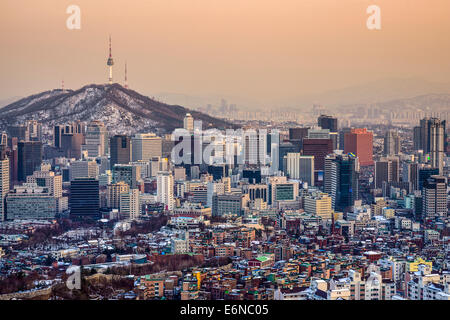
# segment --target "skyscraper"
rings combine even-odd
[[[332,132],[337,132],[338,130],[338,122],[337,118],[327,115],[320,115],[318,118],[318,126],[322,128],[323,129],[329,129],[331,133]]]
[[[174,183],[172,174],[170,172],[162,171],[157,173],[157,201],[165,205],[168,210],[172,210],[174,207]]]
[[[314,156],[314,166],[315,170],[324,170],[324,160],[327,155],[333,153],[333,141],[330,139],[312,139],[306,138],[308,139],[303,139],[303,155],[308,156]]]
[[[0,221],[4,221],[6,219],[5,200],[6,196],[9,191],[10,187],[10,177],[9,166],[10,162],[8,158],[3,155],[5,154],[0,154]]]
[[[188,113],[185,115],[184,122],[184,129],[185,129],[190,132],[193,132],[194,130],[194,119],[190,113]]]
[[[359,187],[358,183],[359,175],[359,164],[358,159],[352,155],[344,154],[338,154],[334,153],[329,155],[325,159],[324,186],[324,191],[331,195],[333,207],[337,210],[343,210],[354,205],[355,200],[359,200]]]
[[[434,118],[429,121],[429,138],[428,136],[429,145],[428,145],[431,162],[432,167],[439,169],[439,174],[442,175],[443,173],[444,154],[445,150],[446,131],[445,126],[445,121]]]
[[[107,145],[107,132],[104,124],[100,121],[92,121],[87,125],[84,144],[82,145],[82,149],[87,151],[89,157],[97,157],[106,155]]]
[[[344,149],[344,153],[352,153],[358,157],[361,166],[369,166],[373,165],[373,133],[369,131],[365,128],[359,128],[357,129],[353,129],[349,132],[344,134],[345,145]]]
[[[154,134],[150,133],[145,134],[136,134],[132,139],[132,162],[143,160],[147,161],[155,157],[162,157],[162,139]]]
[[[18,180],[23,182],[26,181],[27,176],[32,175],[40,166],[42,162],[43,157],[43,153],[42,142],[38,141],[22,141],[18,143]]]
[[[375,168],[375,188],[382,188],[383,182],[399,182],[399,159],[395,157],[391,157],[389,158],[382,158],[378,161],[376,161]]]
[[[442,176],[432,176],[425,181],[423,189],[423,206],[422,210],[424,219],[430,218],[443,217],[447,217],[448,210],[447,207],[447,187],[446,178]]]
[[[287,165],[286,171],[290,179],[299,179],[304,182],[308,183],[308,186],[314,186],[314,156],[303,156],[299,153],[289,153],[285,156]]]
[[[129,219],[133,220],[138,219],[141,211],[140,206],[140,193],[138,189],[132,189],[127,192],[120,193],[120,213],[122,218]]]
[[[392,130],[388,130],[385,135],[384,140],[384,155],[387,156],[397,155],[399,154],[401,150],[400,145],[400,138],[397,131]]]
[[[112,170],[115,164],[128,164],[131,160],[131,154],[132,150],[131,141],[130,137],[125,135],[114,135],[110,140],[110,165]]]
[[[99,197],[99,181],[95,179],[91,178],[78,178],[72,181],[71,180],[70,193],[70,216],[95,218],[99,217],[99,208],[100,204]]]

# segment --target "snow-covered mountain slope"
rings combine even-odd
[[[7,126],[21,124],[26,120],[38,120],[47,126],[51,126],[77,120],[84,121],[100,120],[104,122],[110,132],[115,133],[129,134],[151,130],[163,132],[170,132],[174,129],[183,126],[183,119],[186,113],[191,113],[195,120],[202,120],[205,127],[213,127],[221,129],[234,127],[221,119],[214,118],[202,113],[179,106],[166,104],[153,100],[134,91],[125,88],[118,84],[106,85],[98,85],[92,84],[75,91],[71,90],[53,90],[30,96],[13,103],[0,109],[0,128],[5,130]]]

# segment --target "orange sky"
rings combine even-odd
[[[390,77],[418,77],[432,81],[447,82],[450,71],[450,0],[123,0],[0,0],[0,99],[25,95],[59,87],[63,77],[67,87],[76,89],[87,83],[103,83],[107,81],[106,59],[108,35],[112,34],[116,81],[123,82],[123,64],[128,61],[130,87],[144,93],[174,92],[194,95],[223,94],[275,100],[280,98],[339,88]],[[380,5],[382,15],[382,31],[369,31],[366,27],[366,8],[372,4]],[[71,31],[66,28],[66,8],[72,4],[80,5],[82,13],[82,29]]]

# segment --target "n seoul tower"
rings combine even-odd
[[[114,62],[112,56],[112,52],[111,35],[109,38],[109,57],[107,61],[107,65],[109,68],[109,84],[112,84],[113,82],[113,68]]]

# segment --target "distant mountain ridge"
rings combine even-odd
[[[105,85],[91,84],[76,90],[65,90],[57,89],[43,92],[19,100],[0,109],[0,128],[5,129],[9,125],[16,125],[22,123],[26,120],[40,120],[44,125],[51,126],[77,120],[84,121],[100,120],[104,122],[109,131],[116,133],[129,134],[147,131],[170,132],[175,129],[183,126],[183,119],[186,113],[191,113],[195,120],[203,120],[203,126],[223,129],[236,127],[223,120],[192,110],[176,105],[170,105],[152,99],[132,90],[125,88],[119,84]]]

